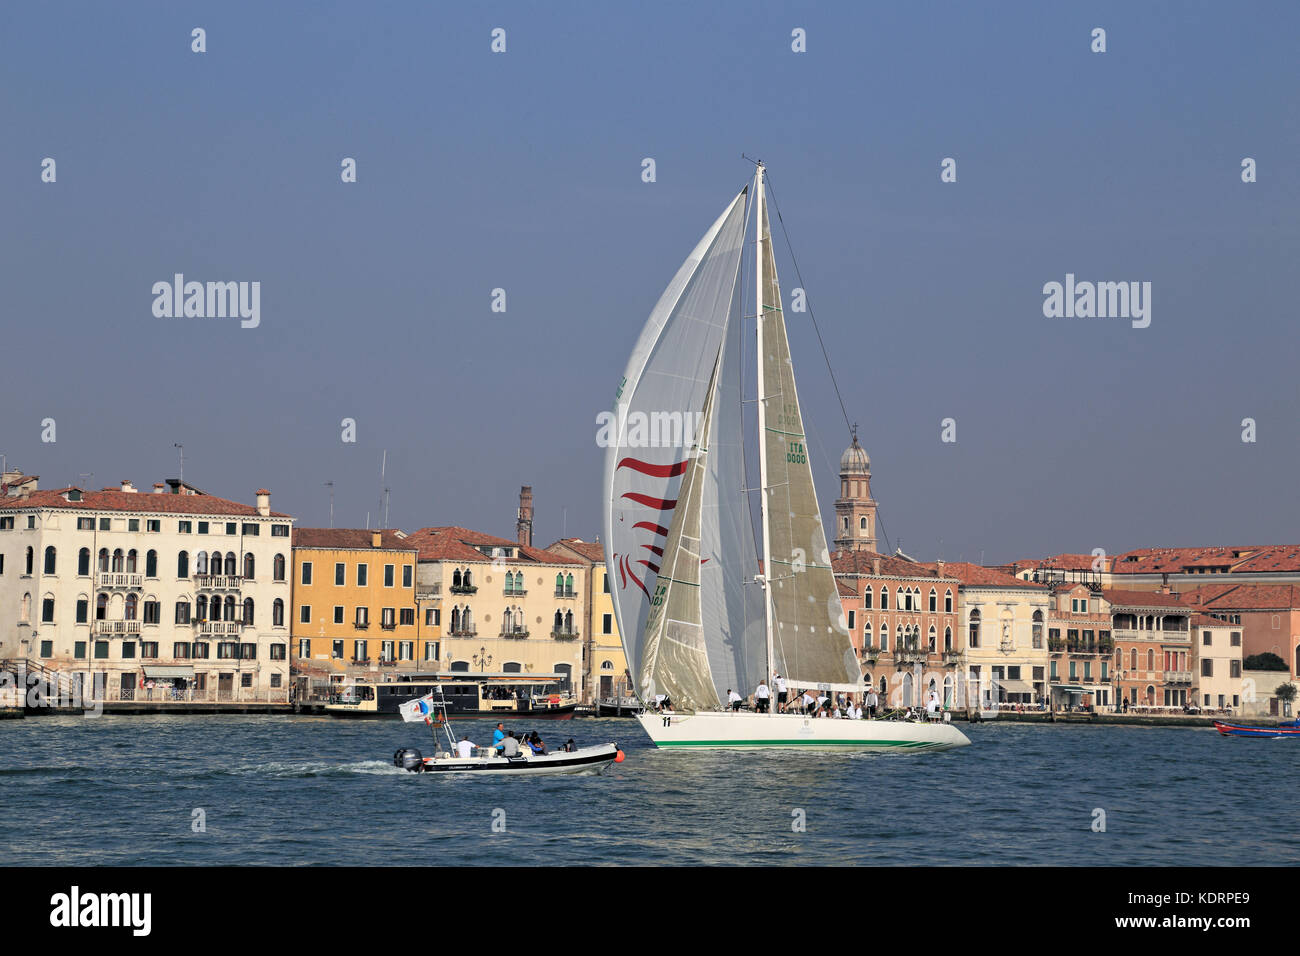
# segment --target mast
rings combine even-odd
[[[760,504],[762,535],[763,595],[767,666],[764,681],[774,673],[774,656],[772,606],[770,581],[772,573],[770,546],[769,499],[768,477],[766,459],[766,407],[767,397],[765,393],[763,325],[765,310],[763,272],[764,258],[763,245],[764,165],[760,160],[757,164],[754,215],[756,231],[755,251],[756,255],[756,352],[757,372],[756,397],[760,471]],[[774,712],[773,706],[776,696],[773,688],[769,687],[769,715]]]

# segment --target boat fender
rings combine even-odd
[[[616,755],[614,759],[614,763],[622,763],[625,759],[625,753],[620,749],[616,751]]]
[[[422,755],[418,749],[412,748],[401,748],[395,752],[393,761],[395,766],[414,772],[420,772],[424,767]]]

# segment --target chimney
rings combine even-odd
[[[270,492],[266,489],[259,489],[256,493],[256,508],[260,516],[269,516],[270,512]]]
[[[153,486],[153,493],[158,494],[164,493],[165,485],[163,482],[155,482]]]
[[[533,501],[531,486],[521,486],[520,501],[518,512],[517,529],[517,540],[519,545],[526,547],[531,547],[532,537]]]
[[[371,537],[371,546],[377,549],[382,547],[382,532],[379,530],[373,530]]]
[[[944,562],[942,558],[936,560],[937,575],[941,577],[943,576],[944,568]]]
[[[120,483],[120,491],[127,493],[135,493],[138,491],[130,480],[122,480]]]
[[[881,563],[879,555],[874,555],[872,559],[872,571],[873,575],[878,577],[881,572]]]

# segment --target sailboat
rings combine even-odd
[[[969,745],[968,738],[949,723],[814,718],[798,714],[729,712],[721,704],[730,689],[744,695],[780,674],[791,690],[862,693],[865,687],[834,579],[807,451],[765,203],[765,168],[758,162],[754,179],[730,202],[681,266],[649,316],[615,393],[606,431],[605,502],[606,563],[612,601],[636,692],[646,704],[667,698],[673,710],[648,710],[636,719],[660,748],[782,748],[896,752],[935,751]],[[759,488],[746,487],[746,345],[753,350]],[[742,315],[741,264],[748,215],[754,223],[755,303],[754,313]],[[761,534],[754,533],[750,496],[760,496]]]

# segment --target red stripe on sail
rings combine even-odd
[[[687,460],[667,465],[656,465],[626,456],[618,463],[617,468],[627,467],[646,475],[654,477],[665,478],[678,476],[684,473],[687,465]]]
[[[660,567],[644,559],[639,559],[636,563],[643,565],[658,574],[660,570]]]
[[[652,531],[658,535],[666,537],[669,533],[668,529],[660,525],[643,521],[633,525],[633,529],[643,529]]]
[[[662,548],[652,545],[643,544],[642,547],[656,554],[657,556],[662,557],[664,553]]]
[[[640,579],[638,579],[627,564],[627,560],[625,556],[624,563],[627,568],[627,572],[637,586],[642,590],[648,600],[650,597],[648,591]]]
[[[635,502],[641,504],[661,510],[670,510],[676,507],[677,499],[663,499],[632,492],[628,492],[621,496]]]

